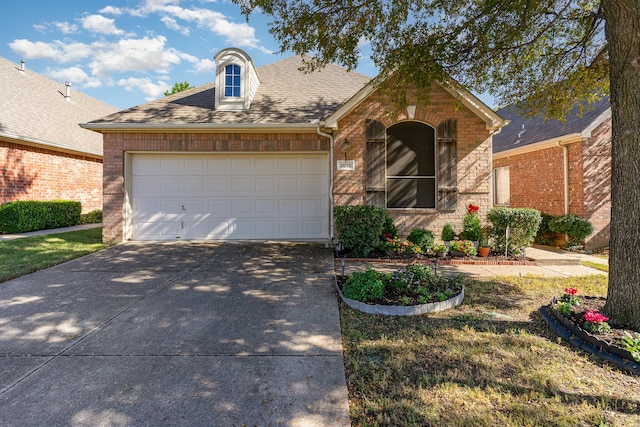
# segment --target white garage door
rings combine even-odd
[[[329,208],[328,203],[328,162],[326,154],[300,154],[195,154],[185,155],[163,154],[131,154],[131,214],[132,240],[216,239],[328,239]]]

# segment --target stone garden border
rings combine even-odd
[[[464,299],[464,286],[459,294],[445,301],[408,306],[373,305],[347,298],[343,295],[338,285],[336,276],[334,274],[334,283],[337,291],[340,297],[345,304],[352,308],[365,313],[392,316],[410,316],[436,312],[449,309],[461,304]]]

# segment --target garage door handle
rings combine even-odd
[[[184,205],[181,206],[183,211],[186,211],[186,207],[185,209]]]

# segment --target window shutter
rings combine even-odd
[[[386,130],[384,124],[375,120],[367,119],[365,132],[366,138],[366,170],[367,174],[366,191],[366,204],[382,208],[386,208],[385,193],[385,138]]]
[[[457,207],[457,122],[455,118],[443,121],[438,127],[437,135],[438,171],[437,177],[438,183],[438,209],[445,211],[454,211]]]

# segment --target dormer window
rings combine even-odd
[[[229,48],[221,51],[214,58],[216,62],[216,74],[215,107],[217,110],[236,111],[246,111],[250,109],[251,103],[257,91],[260,84],[260,80],[252,60],[244,51],[236,48]]]
[[[238,65],[227,65],[225,68],[225,97],[240,97],[241,91],[241,67]]]

